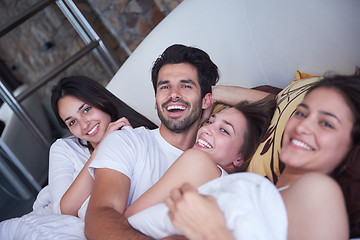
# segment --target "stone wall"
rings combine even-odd
[[[0,58],[16,79],[23,83],[33,84],[85,46],[82,40],[59,9],[56,4],[52,4],[35,15],[15,29],[0,38]],[[119,67],[153,28],[183,0],[76,0],[75,3],[103,41]],[[51,86],[59,79],[65,76],[79,74],[89,76],[106,85],[113,75],[104,69],[104,68],[93,54],[88,54],[56,77],[41,90],[41,94],[49,94]],[[38,0],[1,0],[0,5],[0,26],[18,14],[40,1]]]

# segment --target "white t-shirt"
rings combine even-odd
[[[82,146],[79,142],[77,137],[71,136],[67,138],[59,139],[53,143],[50,149],[49,160],[49,184],[50,202],[52,206],[53,212],[60,214],[60,201],[63,195],[73,182],[88,160],[90,156],[90,153],[87,147]],[[37,197],[40,198],[41,194]]]
[[[103,141],[99,148],[95,158],[89,167],[91,173],[94,168],[109,168],[120,172],[129,177],[131,183],[127,207],[131,204],[161,178],[161,177],[174,162],[184,151],[176,148],[168,143],[160,134],[159,129],[151,130],[141,127],[134,129],[130,127],[125,127],[120,131],[116,131],[109,134]]]
[[[219,206],[223,213],[228,227],[235,239],[261,239],[287,240],[287,228],[288,224],[286,210],[285,206],[279,193],[275,186],[267,179],[262,176],[252,173],[235,173],[219,178],[217,178],[203,185],[199,189],[199,193],[207,195],[211,195],[215,197]],[[172,224],[168,216],[168,208],[163,202],[146,209],[128,218],[129,223],[136,229],[149,236],[158,239],[173,235],[181,234]]]

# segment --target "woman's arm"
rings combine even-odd
[[[189,149],[182,154],[160,179],[159,181],[148,190],[130,206],[126,210],[124,216],[129,217],[142,210],[158,203],[164,202],[166,198],[170,196],[170,192],[173,188],[177,188],[187,182],[192,184],[197,187],[221,175],[220,169],[217,166],[211,157],[206,153],[202,151],[194,149]]]
[[[90,157],[76,178],[72,183],[65,193],[62,197],[60,203],[60,209],[62,214],[66,214],[76,216],[78,216],[78,211],[81,207],[85,200],[90,196],[93,184],[93,179],[88,170],[88,167],[96,155],[97,147],[102,143],[100,142],[92,153]],[[102,139],[104,139],[109,133],[119,129],[124,126],[131,126],[127,119],[123,117],[114,122],[110,123]]]
[[[287,211],[289,224],[288,231],[288,240],[307,239],[349,239],[349,227],[345,204],[341,189],[335,181],[327,175],[315,173],[311,173],[303,176],[293,184],[288,189],[281,192]]]
[[[188,184],[184,184],[182,187],[175,189],[171,192],[171,196],[167,198],[165,202],[169,209],[169,216],[175,228],[176,228],[181,232],[189,239],[204,239],[209,240],[213,239],[219,240],[223,239],[228,240],[234,239],[231,233],[227,228],[223,213],[218,206],[216,199],[212,196],[207,196],[199,194],[196,188]]]

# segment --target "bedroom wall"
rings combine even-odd
[[[14,77],[18,81],[22,83],[34,83],[82,48],[84,44],[68,21],[54,3],[31,18],[17,28],[0,38],[0,59],[4,65]],[[128,57],[154,27],[183,0],[76,0],[75,3],[106,45],[119,67]],[[114,75],[107,72],[99,62],[92,54],[88,54],[58,76],[41,91],[44,95],[49,94],[51,86],[59,79],[65,75],[82,74],[90,76],[105,86]],[[13,17],[40,1],[38,0],[2,0],[0,4],[0,26]]]

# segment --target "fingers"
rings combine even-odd
[[[131,125],[127,118],[123,117],[114,122],[110,122],[102,138],[102,140],[110,133],[114,131],[118,130],[125,126],[131,126]]]
[[[115,127],[117,127],[117,129],[119,129],[124,126],[131,126],[131,125],[127,118],[123,117],[114,122],[111,122],[109,126],[111,125]]]
[[[191,193],[191,191],[193,192],[197,192],[197,188],[192,185],[188,183],[184,183],[180,188],[180,191],[183,193],[190,191]]]
[[[131,126],[131,125],[128,120],[127,118],[123,117],[114,122],[112,122],[109,124],[106,132],[107,134],[113,131],[119,130],[121,128],[125,126]]]
[[[169,214],[171,219],[173,215],[172,211],[173,212],[177,210],[177,205],[180,201],[184,200],[184,195],[190,193],[197,193],[197,188],[190,184],[186,183],[179,188],[176,188],[171,191],[170,194],[170,198],[169,196],[166,200],[165,198],[165,203],[169,209]]]

